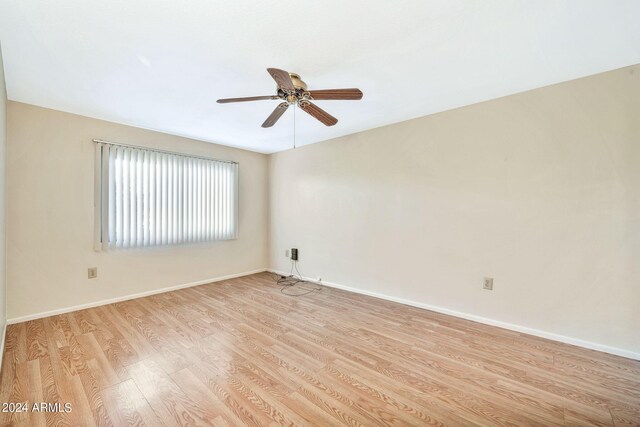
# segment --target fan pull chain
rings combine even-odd
[[[296,113],[297,103],[294,103],[293,116],[293,149],[297,148],[296,147]]]

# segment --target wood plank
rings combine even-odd
[[[127,380],[102,390],[103,399],[109,411],[112,419],[115,426],[147,426],[151,427],[165,425],[156,415],[133,381],[134,380]]]
[[[165,422],[175,425],[191,425],[196,424],[213,425],[213,419],[218,416],[208,406],[198,407],[175,383],[162,369],[157,363],[149,358],[127,367],[133,380],[156,414]]]
[[[47,340],[42,319],[26,322],[26,323],[28,360],[33,360],[48,355],[47,344]]]

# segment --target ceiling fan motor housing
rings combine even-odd
[[[289,73],[292,83],[295,88],[299,90],[306,91],[307,89],[307,84],[303,81],[301,79],[299,75],[295,73]]]

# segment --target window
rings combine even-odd
[[[238,234],[238,164],[236,163],[96,141],[96,249],[103,250],[144,247],[206,241],[236,239]]]

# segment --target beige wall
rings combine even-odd
[[[377,293],[629,351],[640,354],[640,66],[635,66],[430,116],[272,155],[270,159],[270,241],[271,267],[289,272],[290,265],[284,254],[286,248],[297,247],[300,251],[300,270],[305,276]],[[483,276],[495,277],[494,291],[482,290]]]
[[[260,269],[267,267],[267,159],[265,155],[164,134],[13,102],[8,103],[8,143],[7,162],[8,182],[7,239],[8,318],[14,318],[192,282]],[[238,240],[161,248],[115,251],[103,253],[93,251],[93,223],[94,154],[93,137],[113,141],[238,161],[240,165],[240,236]],[[87,267],[98,266],[98,279],[87,279]]]
[[[6,175],[5,172],[6,135],[6,110],[7,102],[2,54],[1,46],[0,48],[0,335],[2,334],[6,323],[6,269],[5,246],[6,240],[5,229],[5,209],[6,205],[5,192]],[[0,354],[4,348],[0,347]],[[0,355],[0,362],[2,359],[2,353]],[[0,341],[4,337],[0,337]]]

